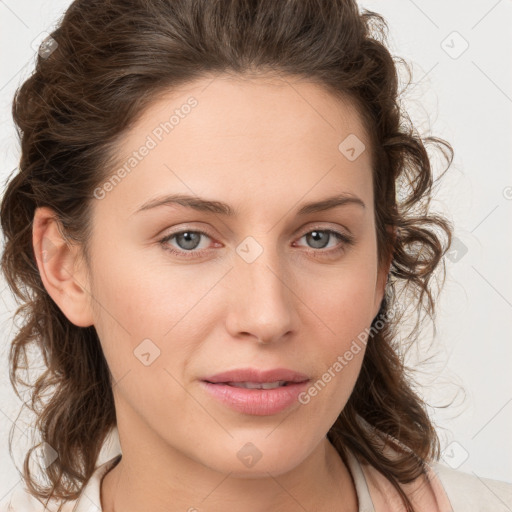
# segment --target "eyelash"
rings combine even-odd
[[[168,245],[169,242],[178,235],[185,233],[193,233],[206,236],[207,237],[213,239],[211,235],[204,231],[188,229],[184,229],[170,234],[159,241],[164,249],[180,257],[186,258],[197,258],[202,256],[204,251],[208,251],[210,249],[184,251],[186,250],[178,250]],[[308,252],[313,253],[322,253],[326,255],[333,256],[339,253],[345,249],[344,245],[349,246],[353,245],[355,241],[353,236],[329,229],[323,229],[319,227],[315,228],[315,227],[301,235],[299,239],[315,231],[331,234],[338,238],[343,243],[338,247],[330,250],[314,249],[309,249]]]

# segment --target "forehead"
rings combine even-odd
[[[319,187],[328,190],[341,181],[347,185],[346,191],[367,195],[366,202],[370,202],[371,179],[369,142],[358,113],[350,101],[333,97],[320,85],[295,78],[286,78],[214,76],[202,79],[182,87],[161,93],[143,113],[122,140],[119,149],[118,166],[129,161],[131,156],[150,141],[151,148],[136,164],[114,193],[120,200],[125,193],[146,199],[158,192],[173,191],[200,193],[201,189],[215,187],[211,194],[221,197],[234,188],[242,191],[249,186],[253,194],[270,199],[269,189],[284,190],[292,196],[302,197],[310,189]],[[346,151],[351,145],[360,153],[355,160]],[[124,197],[125,202],[136,207],[132,198]]]
[[[356,109],[348,96],[333,97],[323,86],[303,78],[291,77],[249,77],[221,75],[201,79],[173,90],[160,92],[150,107],[143,112],[136,124],[136,130],[148,132],[153,126],[155,121],[167,120],[174,111],[184,107],[188,100],[193,97],[199,104],[189,112],[196,120],[188,130],[207,131],[210,138],[225,136],[240,137],[253,134],[279,136],[311,136],[311,129],[322,132],[337,132],[350,129],[366,142],[367,137]],[[185,113],[185,117],[180,115],[181,121],[190,114]],[[281,135],[279,128],[287,128]],[[125,142],[130,143],[130,136]]]

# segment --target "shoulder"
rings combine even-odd
[[[20,481],[10,493],[0,501],[0,512],[57,512],[59,505],[55,500],[51,501],[50,502],[47,507],[29,492],[27,488]],[[72,512],[74,504],[74,502],[67,502],[61,507],[61,512]]]
[[[43,502],[31,495],[21,479],[12,491],[0,501],[0,512],[101,512],[100,489],[101,478],[120,461],[121,455],[118,454],[97,466],[95,470],[87,482],[83,487],[77,499],[68,501],[51,500],[46,507]]]
[[[474,473],[468,473],[453,469],[445,465],[438,462],[432,462],[428,464],[439,480],[450,502],[454,512],[512,512],[512,484],[505,482],[480,477]]]
[[[401,490],[408,496],[416,512],[512,512],[512,484],[481,477],[473,473],[467,473],[453,469],[439,462],[431,461],[426,466],[426,472],[411,483],[400,484]],[[378,469],[366,462],[351,457],[349,466],[352,473],[360,501],[365,505],[358,510],[373,512],[406,512],[401,498],[392,484]]]

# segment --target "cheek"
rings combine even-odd
[[[304,283],[302,294],[303,299],[316,315],[325,332],[329,333],[337,339],[345,340],[355,335],[362,329],[372,322],[375,297],[375,271],[371,266],[358,268],[348,266],[339,271],[336,275],[332,274],[328,277],[314,283],[310,282]]]
[[[128,371],[138,373],[146,361],[151,363],[151,368],[159,370],[168,369],[178,378],[185,373],[188,359],[200,342],[207,338],[207,324],[216,306],[207,296],[226,270],[219,268],[200,274],[191,265],[180,267],[148,265],[135,256],[118,259],[106,250],[96,261],[93,292],[95,305],[95,326],[101,341],[106,358],[115,378],[121,377]]]
[[[373,310],[375,287],[373,279],[374,271],[371,266],[366,267],[352,268],[341,271],[336,279],[332,279],[321,287],[319,293],[307,294],[309,307],[317,314],[311,317],[317,328],[315,352],[321,361],[319,367],[321,372],[304,397],[304,404],[308,403],[316,409],[315,413],[334,421],[345,405],[352,391],[360,371],[373,318]],[[309,329],[314,330],[312,324]]]

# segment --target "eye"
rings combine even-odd
[[[308,244],[314,249],[324,249],[328,246],[329,242],[338,240],[338,245],[335,244],[333,248],[325,251],[312,251],[315,252],[336,253],[344,249],[344,245],[352,245],[354,242],[353,236],[329,229],[315,228],[302,235],[301,239],[305,238]],[[339,241],[343,242],[340,245]]]
[[[201,253],[201,250],[195,251],[198,247],[202,237],[211,238],[208,234],[202,231],[194,230],[185,230],[171,234],[160,240],[160,242],[166,250],[184,257],[190,257],[197,256],[197,253]],[[174,238],[178,246],[178,250],[169,244]],[[189,256],[186,252],[190,253],[193,251],[195,252]]]
[[[311,244],[309,252],[316,254],[325,254],[327,255],[336,254],[344,250],[346,246],[355,244],[353,236],[329,229],[315,228],[302,235],[299,240],[305,238],[308,244]],[[159,241],[164,249],[180,257],[187,258],[192,258],[201,256],[204,251],[208,250],[208,247],[199,248],[202,237],[213,239],[208,233],[198,230],[183,230],[168,235]],[[332,248],[324,250],[330,242],[337,239],[338,243]],[[175,241],[177,247],[170,242]]]

